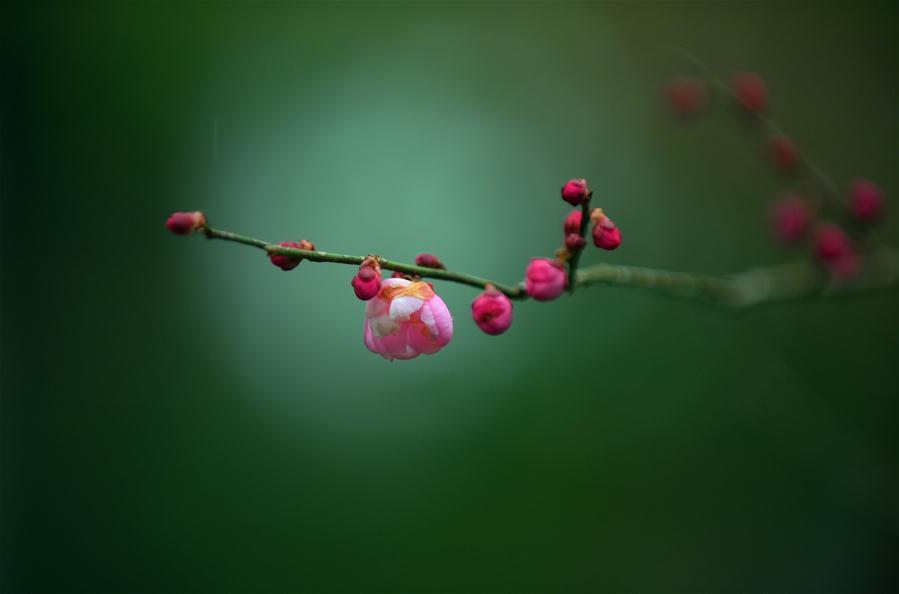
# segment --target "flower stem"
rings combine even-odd
[[[600,284],[642,288],[663,294],[699,300],[730,307],[741,308],[767,303],[819,295],[823,296],[871,291],[896,286],[899,282],[899,250],[892,248],[881,248],[864,254],[864,268],[860,276],[851,282],[832,284],[822,269],[810,262],[756,268],[727,276],[715,276],[620,265],[600,264],[577,270],[577,262],[570,262],[570,284],[574,287],[587,287]],[[359,265],[366,257],[284,247],[250,237],[206,226],[202,231],[207,238],[236,242],[261,249],[270,254],[300,257],[309,261]],[[528,297],[522,287],[509,285],[459,272],[425,267],[379,258],[380,266],[385,269],[482,288],[491,284],[511,299],[522,300]],[[581,234],[588,216],[588,204],[584,202]]]
[[[307,250],[285,247],[270,243],[261,240],[206,226],[204,232],[207,238],[231,241],[263,249],[269,254],[301,257],[312,262],[325,262],[355,265],[361,264],[365,256],[347,255],[314,250]],[[527,296],[522,287],[509,285],[467,274],[404,263],[378,257],[378,261],[381,268],[418,276],[424,278],[433,278],[455,282],[481,288],[485,288],[487,284],[491,284],[512,299],[525,299]]]
[[[569,263],[569,270],[568,274],[569,284],[569,292],[573,294],[577,286],[576,275],[579,262],[586,245],[570,256]],[[579,230],[579,234],[581,238],[585,238],[586,231],[588,226],[590,214],[589,204],[593,194],[590,190],[581,205],[581,218]]]

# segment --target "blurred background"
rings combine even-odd
[[[310,238],[320,249],[409,260],[427,250],[458,270],[515,283],[531,256],[550,255],[561,240],[560,185],[570,177],[586,177],[625,238],[614,254],[591,249],[583,259],[721,274],[806,257],[774,246],[766,225],[768,206],[786,186],[763,160],[750,132],[726,108],[686,126],[673,122],[659,96],[667,80],[697,72],[674,47],[689,48],[726,79],[737,69],[758,72],[769,85],[772,117],[842,186],[854,176],[875,179],[891,200],[880,237],[897,244],[899,60],[895,3],[432,3],[122,3],[6,8],[2,40],[2,277],[1,584],[8,592],[888,592],[897,578],[897,414],[899,330],[897,290],[731,311],[625,288],[595,287],[548,304],[517,302],[513,327],[503,337],[484,336],[468,318],[472,288],[437,283],[457,322],[454,341],[438,355],[390,364],[362,346],[362,307],[348,286],[354,268],[305,262],[289,274],[276,269],[258,249],[169,235],[162,224],[171,211],[203,209],[212,225],[275,241]]]

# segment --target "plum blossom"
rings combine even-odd
[[[447,306],[428,283],[400,278],[390,278],[382,281],[379,293],[365,304],[364,344],[371,351],[389,360],[414,358],[421,354],[434,354],[449,343],[453,334],[453,321]]]

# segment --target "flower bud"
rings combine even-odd
[[[818,226],[815,236],[815,253],[817,257],[823,261],[830,263],[836,262],[850,254],[852,250],[850,242],[846,234],[838,225],[831,223],[823,223]]]
[[[586,200],[589,193],[587,186],[587,181],[584,179],[572,179],[561,188],[561,195],[562,199],[574,206],[577,206]]]
[[[793,243],[801,239],[806,233],[812,218],[812,213],[811,209],[804,199],[799,195],[791,194],[782,198],[772,207],[771,216],[772,227],[777,238],[786,243]]]
[[[731,84],[731,89],[740,105],[747,111],[751,113],[760,113],[766,108],[767,90],[765,85],[760,77],[752,73],[739,73],[733,77]]]
[[[415,261],[416,265],[424,267],[439,269],[445,269],[445,266],[439,259],[432,255],[427,253],[417,254]]]
[[[544,258],[532,258],[527,268],[525,282],[525,289],[528,295],[539,301],[548,301],[559,297],[564,291],[567,284],[567,274],[562,264],[556,261]]]
[[[582,213],[580,209],[577,209],[570,212],[566,217],[563,223],[563,231],[566,236],[569,234],[574,233],[579,234],[582,217]]]
[[[167,219],[165,224],[168,230],[174,234],[179,235],[187,235],[196,230],[204,228],[206,223],[205,218],[202,212],[197,211],[195,212],[178,212],[174,213]]]
[[[786,172],[794,171],[798,164],[798,152],[796,147],[790,139],[782,135],[770,137],[767,145],[769,157],[777,169]]]
[[[671,108],[677,116],[683,119],[689,118],[700,112],[706,106],[708,95],[707,88],[704,81],[694,78],[679,78],[668,85],[664,94]]]
[[[569,253],[574,253],[582,250],[586,243],[585,239],[578,233],[569,233],[565,238],[565,246]]]
[[[879,217],[882,213],[884,204],[882,192],[878,186],[868,180],[861,179],[853,181],[850,185],[849,194],[849,204],[852,215],[857,220],[863,222],[869,222]]]
[[[487,289],[473,300],[471,305],[472,317],[477,326],[488,335],[500,335],[511,326],[513,305],[506,295],[496,289],[491,285],[487,285]]]
[[[269,258],[272,264],[280,268],[284,271],[288,271],[293,269],[300,264],[303,258],[300,257],[276,254],[270,254]],[[277,245],[284,247],[307,250],[315,250],[314,244],[306,240],[301,240],[298,242],[279,242]]]
[[[372,257],[367,257],[362,262],[359,269],[352,279],[351,284],[357,297],[361,300],[368,301],[375,297],[378,293],[381,287],[381,271],[376,259]]]
[[[616,249],[621,243],[621,233],[611,219],[605,215],[602,209],[594,209],[591,213],[591,220],[594,224],[592,234],[594,245],[599,248],[611,251]]]

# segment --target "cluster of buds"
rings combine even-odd
[[[810,195],[793,190],[786,192],[771,207],[771,224],[775,237],[783,244],[798,245],[810,245],[809,254],[826,267],[835,282],[850,279],[859,269],[860,260],[851,235],[858,236],[882,215],[884,206],[883,194],[877,185],[867,180],[856,180],[850,183],[845,196],[836,196],[833,184],[803,158],[795,143],[781,132],[766,118],[758,117],[768,108],[768,92],[764,81],[756,74],[742,72],[732,77],[729,89],[733,104],[747,116],[775,131],[763,144],[762,153],[777,172],[794,178],[805,175],[806,187],[819,186],[818,192]],[[665,96],[673,112],[681,118],[701,113],[708,105],[708,84],[699,78],[678,78],[667,86]],[[836,216],[853,222],[844,228],[836,223],[819,219],[823,207],[816,193],[830,194],[838,202]],[[614,243],[614,225],[608,225],[608,236]],[[594,241],[598,241],[594,226]]]

